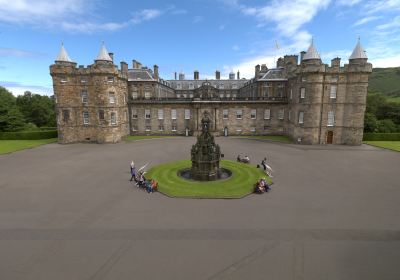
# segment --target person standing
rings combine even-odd
[[[133,181],[131,180],[135,179],[136,174],[136,170],[134,162],[132,161],[130,165],[131,174],[131,178],[130,181]]]
[[[267,169],[266,164],[266,157],[262,160],[261,164],[263,167],[265,173],[266,171],[266,167]]]

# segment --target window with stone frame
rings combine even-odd
[[[223,109],[223,119],[228,119],[229,117],[229,110],[227,109]]]
[[[236,132],[240,134],[241,132],[242,134],[242,128],[238,128],[237,127]]]
[[[171,130],[173,131],[177,131],[177,125],[172,125]]]
[[[337,93],[337,85],[331,85],[330,90],[330,98],[332,99],[336,99]]]
[[[300,111],[298,117],[298,122],[299,124],[303,124],[304,122],[304,112]]]
[[[83,113],[83,124],[89,124],[89,112],[85,111]]]
[[[111,104],[115,104],[116,102],[115,93],[113,92],[109,92],[109,103]]]
[[[135,125],[132,125],[132,131],[137,131],[138,129],[139,128]]]
[[[151,117],[151,110],[149,109],[145,109],[145,119],[150,119]]]
[[[264,119],[269,120],[271,117],[271,110],[269,109],[265,109],[264,112]]]
[[[331,79],[332,84],[333,83],[337,83],[339,78],[338,76],[332,76]]]
[[[162,109],[158,109],[158,118],[159,120],[163,120],[164,118],[164,110]]]
[[[163,125],[159,125],[159,131],[164,131],[164,126]]]
[[[284,88],[285,88],[284,84],[279,83],[277,89],[278,97],[282,98],[284,95]]]
[[[224,89],[224,83],[222,83],[219,85],[219,89]]]
[[[190,109],[185,109],[184,113],[186,121],[187,119],[188,121],[191,117],[191,114]]]
[[[193,83],[189,83],[189,89],[194,89],[194,84]]]
[[[289,110],[288,115],[288,120],[291,121],[291,110]]]
[[[237,89],[238,87],[236,83],[233,83],[232,85],[232,89]]]
[[[284,118],[284,109],[279,109],[278,114],[278,118],[279,120],[283,120]]]
[[[226,98],[230,98],[231,95],[228,93],[226,93]]]
[[[250,132],[255,133],[256,131],[256,127],[251,127],[250,130]]]
[[[334,117],[334,111],[329,111],[328,114],[327,126],[334,126],[334,120],[335,122]]]
[[[87,78],[83,76],[82,76],[80,80],[81,83],[86,83],[87,82]]]
[[[300,87],[300,99],[304,99],[305,98],[306,90],[303,86],[301,89]]]
[[[63,83],[67,83],[68,81],[67,77],[65,76],[61,76],[60,78],[60,82]]]
[[[145,99],[150,99],[151,97],[151,92],[149,91],[145,91]]]
[[[136,91],[134,91],[131,93],[132,99],[137,99],[138,97],[138,92]]]
[[[242,110],[240,109],[238,110],[236,110],[236,119],[242,119]]]
[[[176,120],[177,118],[177,110],[175,109],[171,109],[171,119]]]
[[[151,126],[147,125],[145,128],[145,131],[148,131],[146,132],[151,131]]]
[[[70,119],[70,110],[62,110],[63,122],[68,122]]]
[[[117,117],[116,112],[111,112],[110,117],[110,121],[111,125],[116,125],[117,123]]]
[[[253,119],[256,119],[257,111],[256,109],[252,109],[251,112],[250,116],[252,120]]]
[[[88,94],[86,90],[82,90],[84,91],[81,91],[81,99],[83,104],[87,104],[88,102]]]
[[[177,83],[177,89],[180,90],[182,89],[182,84],[181,83]]]
[[[104,121],[105,117],[105,114],[104,110],[100,109],[99,112],[99,119],[100,121]]]
[[[112,76],[108,76],[107,79],[108,84],[109,83],[113,83],[114,81],[114,77]]]
[[[133,108],[132,111],[132,119],[137,119],[138,117],[138,113],[136,108]]]

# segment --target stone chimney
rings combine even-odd
[[[158,65],[154,65],[154,69],[153,67],[154,71],[154,79],[157,80],[159,79],[159,69]]]
[[[240,80],[240,73],[238,69],[237,74],[237,80]]]
[[[121,71],[122,73],[127,74],[128,70],[128,64],[126,62],[122,61],[120,63]]]
[[[303,60],[304,56],[306,53],[305,51],[301,51],[300,54],[300,65]]]
[[[174,72],[174,79],[177,80],[177,72]]]
[[[113,53],[111,52],[109,53],[108,53],[112,61],[113,61]]]
[[[340,67],[340,64],[341,58],[337,57],[331,60],[331,67]]]
[[[257,81],[260,71],[260,65],[256,65],[255,68],[255,78]]]
[[[199,80],[199,72],[200,71],[196,70],[194,72],[194,80]]]
[[[220,80],[220,71],[218,70],[216,70],[215,74],[215,78],[218,80]]]

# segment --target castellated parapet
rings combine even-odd
[[[201,132],[201,118],[207,110],[210,118],[210,133],[215,136],[246,135],[287,135],[299,144],[341,144],[358,145],[362,143],[364,117],[369,76],[372,72],[372,68],[359,41],[347,63],[341,66],[341,58],[333,58],[330,65],[323,64],[313,42],[308,50],[300,55],[288,55],[278,59],[276,68],[269,68],[266,64],[256,65],[254,78],[247,80],[231,74],[229,79],[222,79],[218,70],[215,79],[201,80],[199,70],[194,71],[194,79],[185,79],[185,73],[180,73],[180,79],[164,80],[160,77],[157,64],[151,69],[143,66],[138,60],[133,60],[133,68],[129,69],[126,63],[122,61],[119,69],[113,62],[113,58],[103,46],[94,64],[87,67],[78,66],[71,60],[63,47],[54,64],[50,66],[56,100],[59,136],[60,143],[84,142],[110,143],[119,142],[124,135],[197,135]]]

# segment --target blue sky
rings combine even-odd
[[[43,94],[52,95],[52,84],[48,66],[53,63],[63,41],[70,58],[80,65],[91,65],[104,41],[109,52],[114,52],[114,61],[118,64],[122,59],[131,66],[133,58],[150,67],[155,64],[159,64],[161,77],[171,79],[174,71],[184,71],[187,77],[192,77],[194,70],[200,70],[200,78],[212,78],[217,68],[226,77],[230,71],[240,70],[242,77],[251,78],[256,64],[266,63],[271,69],[276,58],[285,54],[297,54],[308,47],[312,38],[324,62],[328,63],[336,56],[342,57],[342,64],[347,62],[359,36],[370,60],[375,67],[389,67],[400,66],[400,0],[336,0],[283,0],[277,1],[245,0],[136,1],[76,0],[0,0],[0,83],[16,95],[28,90]]]

